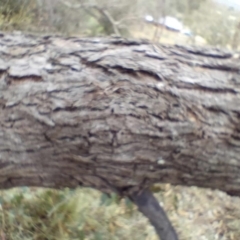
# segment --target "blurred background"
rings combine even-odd
[[[39,33],[58,33],[66,35],[88,36],[111,35],[120,35],[126,37],[141,38],[173,44],[175,43],[186,44],[209,45],[220,46],[232,49],[238,49],[239,45],[240,19],[240,1],[238,0],[164,0],[137,0],[133,1],[125,0],[117,1],[119,0],[0,0],[0,30],[7,31],[11,31],[16,30]]]
[[[168,44],[211,45],[237,51],[240,46],[240,0],[138,0],[132,1],[124,0],[0,0],[0,30],[6,32],[18,31],[37,34],[54,34],[83,37],[119,35],[124,37],[146,39],[150,41]],[[128,199],[120,199],[114,194],[110,197],[92,189],[70,189],[56,190],[24,187],[22,188],[0,191],[0,240],[126,240],[158,240],[153,228]],[[165,209],[177,230],[181,240],[240,240],[240,200],[219,191],[215,191],[193,187],[189,188],[164,184],[157,184],[152,189],[161,204]]]

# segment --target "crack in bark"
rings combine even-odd
[[[0,170],[0,188],[28,185],[59,188],[63,187],[90,186],[103,191],[115,191],[119,194],[130,196],[154,225],[159,234],[165,234],[163,230],[158,230],[159,223],[150,217],[152,209],[161,212],[148,192],[142,191],[157,182],[204,187],[215,188],[240,196],[240,177],[239,173],[240,163],[240,119],[240,86],[238,82],[240,67],[237,59],[230,53],[222,50],[172,46],[152,46],[149,42],[108,38],[84,39],[53,37],[18,36],[3,34],[0,41],[5,48],[4,52],[0,52]],[[142,201],[146,197],[151,203]],[[147,203],[149,209],[145,213]]]

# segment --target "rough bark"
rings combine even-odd
[[[39,37],[17,34],[13,35],[1,34],[0,41],[0,189],[26,185],[59,188],[63,187],[90,186],[106,192],[113,191],[131,196],[157,182],[219,189],[233,195],[240,196],[240,69],[239,56],[226,51],[212,48],[208,49],[177,46],[157,46],[144,41],[134,41],[117,38],[95,38],[87,39],[52,37]]]
[[[31,36],[1,34],[0,42],[0,67],[1,73],[0,88],[0,126],[0,188],[6,188],[24,185],[33,185],[49,187],[73,187],[80,185],[123,190],[137,186],[147,186],[156,182],[165,182],[183,185],[216,188],[236,195],[240,195],[240,119],[240,63],[234,54],[215,49],[204,49],[175,46],[154,46],[147,42],[124,40],[119,38],[107,39],[86,39],[51,37],[38,38]]]

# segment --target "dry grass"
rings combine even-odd
[[[168,185],[163,186],[165,188],[162,200],[163,200],[165,208],[169,213],[170,210],[170,216],[182,238],[179,239],[192,240],[196,239],[201,240],[240,240],[240,199],[238,198],[231,197],[224,193],[219,191],[214,191],[206,189],[200,189],[196,187],[172,187]]]
[[[124,199],[120,200],[114,195],[110,198],[106,198],[106,196],[95,190],[87,189],[78,189],[74,191],[67,189],[62,191],[43,189],[24,188],[5,191],[0,192],[0,240],[79,240],[83,239],[90,240],[120,240],[124,239],[141,240],[157,240],[154,230],[147,221],[128,200]],[[158,192],[156,196],[168,213],[182,240],[240,240],[240,199],[231,197],[221,192],[195,188],[175,187],[168,185],[158,185]]]

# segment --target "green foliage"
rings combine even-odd
[[[77,189],[75,190],[65,189],[61,191],[46,189],[30,188],[24,188],[4,191],[0,191],[0,239],[9,240],[120,240],[124,239],[139,240],[156,240],[158,239],[152,227],[145,218],[137,210],[136,206],[128,199],[120,199],[116,194],[106,195],[91,189]],[[173,223],[176,227],[180,235],[180,239],[185,239],[194,240],[204,236],[207,239],[216,239],[219,233],[223,239],[240,239],[239,221],[240,217],[240,209],[239,199],[234,199],[220,192],[200,189],[196,188],[173,187],[168,185],[155,185],[152,190],[154,190],[159,201],[164,207]],[[209,229],[209,226],[214,222],[214,227]]]
[[[199,10],[200,7],[205,3],[209,1],[210,0],[180,0],[182,1],[174,0],[168,0],[166,1],[165,2],[165,14],[168,15],[187,15],[192,13],[195,11]]]
[[[20,29],[24,28],[24,25],[29,25],[31,22],[31,15],[29,11],[30,7],[32,6],[31,1],[32,0],[0,0],[0,29],[3,30],[7,30]]]
[[[232,45],[232,41],[235,30],[236,21],[238,17],[238,12],[234,12],[230,10],[226,7],[220,6],[214,3],[210,2],[205,4],[200,7],[199,11],[195,11],[193,14],[185,16],[185,23],[193,30],[195,34],[201,36],[207,40],[208,44],[216,46],[222,46],[226,47]]]
[[[0,11],[4,18],[9,19],[15,15],[19,14],[22,10],[22,6],[25,5],[26,5],[27,1],[25,0],[0,0]]]
[[[79,240],[83,239],[96,240],[109,240],[130,239],[129,236],[134,235],[134,232],[140,225],[142,230],[133,237],[131,239],[136,240],[141,239],[142,231],[148,232],[155,235],[154,231],[147,223],[146,219],[142,218],[139,222],[139,214],[133,204],[129,200],[121,199],[115,194],[108,196],[93,190],[87,189],[79,189],[74,191],[67,189],[61,191],[46,189],[25,188],[23,189],[15,189],[3,192],[0,196],[0,236],[4,234],[7,240]]]
[[[226,7],[217,5],[213,0],[184,0],[180,1],[176,0],[149,0],[147,3],[143,0],[139,0],[132,2],[125,0],[119,2],[118,0],[97,0],[93,1],[85,0],[65,0],[69,5],[64,5],[61,1],[37,0],[0,0],[0,30],[21,30],[52,33],[57,32],[65,35],[94,36],[114,34],[118,32],[124,36],[136,36],[143,28],[143,17],[147,14],[153,15],[156,21],[163,15],[175,16],[184,22],[185,26],[189,27],[195,35],[202,37],[208,44],[222,46],[231,46],[237,49],[238,41],[238,30],[236,26],[238,21],[239,15],[237,11],[230,10]],[[151,38],[148,30],[143,37]],[[195,39],[191,43],[196,43]],[[146,28],[150,29],[149,24]],[[80,7],[79,3],[83,4]]]

